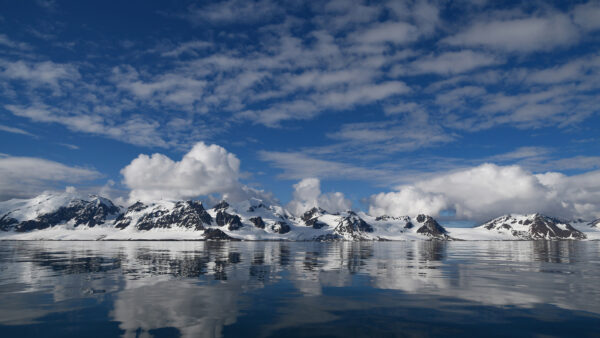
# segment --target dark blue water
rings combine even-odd
[[[0,242],[0,337],[179,337],[416,337],[429,336],[482,337],[511,336],[534,337],[600,337],[600,242],[538,242],[401,242],[361,243],[209,242]]]

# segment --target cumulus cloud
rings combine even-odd
[[[157,153],[150,156],[141,154],[120,171],[124,178],[124,184],[131,189],[130,196],[130,201],[148,201],[164,199],[183,199],[194,198],[202,195],[219,194],[227,196],[239,194],[243,187],[238,180],[240,176],[240,161],[236,156],[218,145],[209,145],[199,142],[179,161],[174,161],[165,155]]]
[[[443,210],[454,210],[458,219],[481,221],[508,213],[527,213],[538,212],[566,218],[595,218],[600,216],[600,210],[597,206],[600,200],[600,171],[590,172],[582,175],[568,176],[558,173],[533,174],[516,165],[510,166],[499,166],[488,163],[475,167],[441,175],[416,182],[412,185],[402,186],[395,192],[383,193],[369,197],[369,212],[374,215],[386,214],[395,216],[412,215],[423,212],[438,216]]]
[[[369,213],[378,216],[384,215],[401,216],[407,215],[414,216],[423,213],[433,215],[437,215],[442,210],[446,209],[448,205],[446,197],[442,194],[427,193],[415,187],[409,186],[400,188],[397,192],[380,193],[369,197]]]
[[[287,207],[289,211],[296,215],[301,215],[306,211],[314,207],[319,207],[333,213],[334,212],[349,210],[352,204],[350,200],[346,199],[343,193],[337,192],[333,192],[322,194],[320,187],[320,180],[316,178],[306,178],[294,185],[293,200],[288,203]]]
[[[102,175],[96,170],[70,166],[57,162],[39,158],[29,157],[0,156],[0,201],[13,198],[28,198],[40,193],[45,190],[54,189],[66,183],[76,183],[96,179]]]

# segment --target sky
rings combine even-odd
[[[305,1],[236,0],[214,1],[0,1],[0,200],[32,197],[46,190],[75,189],[99,193],[125,204],[138,200],[171,199],[243,199],[254,197],[279,202],[297,213],[317,205],[333,211],[355,208],[376,215],[411,215],[426,212],[448,221],[480,221],[508,213],[542,212],[565,218],[600,219],[600,2],[596,1]]]

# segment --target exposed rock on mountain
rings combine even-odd
[[[518,239],[530,240],[531,239],[585,239],[586,235],[574,228],[569,224],[554,218],[539,214],[533,214],[529,215],[508,215],[497,218],[486,223],[478,227],[479,228],[506,234]]]
[[[236,230],[240,229],[243,225],[239,216],[230,214],[225,211],[222,209],[217,212],[216,217],[216,222],[218,226],[226,226],[230,230]]]
[[[600,228],[600,219],[597,219],[593,221],[588,223],[588,225],[593,226],[591,227],[596,227]]]
[[[352,211],[347,211],[344,215],[340,215],[338,223],[333,230],[333,234],[337,235],[346,240],[370,240],[375,239],[368,234],[374,231],[373,227],[355,213]]]
[[[93,227],[104,224],[108,219],[113,218],[119,213],[120,209],[114,205],[111,201],[97,196],[89,196],[89,200],[82,199],[78,196],[64,193],[60,195],[43,195],[31,200],[12,200],[4,203],[14,206],[13,210],[7,210],[4,214],[0,216],[0,230],[6,231],[13,230],[20,232],[24,232],[49,228],[59,225],[64,225],[74,227],[78,227],[82,226]]]
[[[108,200],[97,196],[83,197],[68,192],[55,194],[47,193],[31,199],[0,202],[0,239],[61,239],[124,240],[146,239],[151,240],[169,239],[186,240],[271,240],[358,241],[393,240],[516,240],[555,239],[600,239],[600,221],[572,223],[538,214],[519,216],[503,216],[476,228],[453,228],[448,231],[431,216],[422,215],[412,218],[408,216],[394,217],[385,215],[374,217],[362,212],[349,211],[333,214],[317,207],[308,210],[299,217],[295,217],[279,205],[270,205],[259,199],[252,199],[235,203],[224,201],[207,210],[200,201],[159,201],[152,203],[137,202],[123,210]]]
[[[422,214],[417,216],[416,221],[421,226],[417,228],[416,232],[433,238],[440,239],[448,239],[447,231],[434,219],[430,216],[424,215]],[[405,227],[408,226],[409,230],[413,226],[411,222],[407,222]]]
[[[248,220],[258,228],[263,229],[265,228],[265,224],[262,218],[260,217],[253,217]]]
[[[240,240],[232,237],[231,237],[222,231],[223,230],[213,228],[209,228],[204,231],[204,239],[207,240],[221,240],[234,241],[238,241]]]
[[[115,223],[115,227],[119,229],[124,229],[128,227],[134,227],[138,230],[149,230],[159,228],[167,228],[180,227],[188,229],[203,230],[205,226],[212,224],[212,218],[203,207],[202,203],[195,201],[180,201],[174,202],[162,201],[159,203],[148,205],[138,202],[128,208],[126,212],[118,217]]]
[[[315,229],[320,229],[326,226],[328,225],[324,223],[319,221],[318,218],[323,215],[326,214],[326,211],[320,208],[315,207],[305,212],[301,217],[301,218],[307,226],[309,226]]]

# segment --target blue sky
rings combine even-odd
[[[0,165],[0,199],[31,196],[47,189],[61,189],[67,185],[126,199],[147,184],[161,195],[192,199],[196,193],[217,195],[231,191],[219,190],[220,176],[205,176],[208,169],[199,163],[192,172],[176,171],[200,185],[209,178],[218,184],[213,188],[169,191],[169,185],[156,186],[157,177],[175,177],[156,159],[137,167],[131,162],[141,154],[161,154],[178,163],[198,142],[218,145],[239,160],[239,170],[225,164],[216,171],[236,176],[233,184],[273,193],[283,204],[301,199],[297,182],[307,178],[318,178],[317,193],[341,192],[345,202],[332,204],[395,214],[415,212],[414,204],[431,213],[478,219],[505,212],[521,211],[520,197],[545,201],[528,207],[570,217],[599,217],[600,188],[588,183],[597,177],[599,164],[600,2],[426,1],[361,2],[357,1],[306,2],[244,1],[230,0],[217,2],[83,1],[1,1],[0,6]],[[480,193],[451,194],[466,185],[460,182],[478,183],[470,188]],[[493,183],[500,183],[514,193],[489,192]],[[497,194],[484,205],[478,205],[479,195]],[[123,171],[127,167],[140,169],[127,178]],[[210,154],[225,153],[204,147]],[[152,176],[148,183],[138,178]]]

